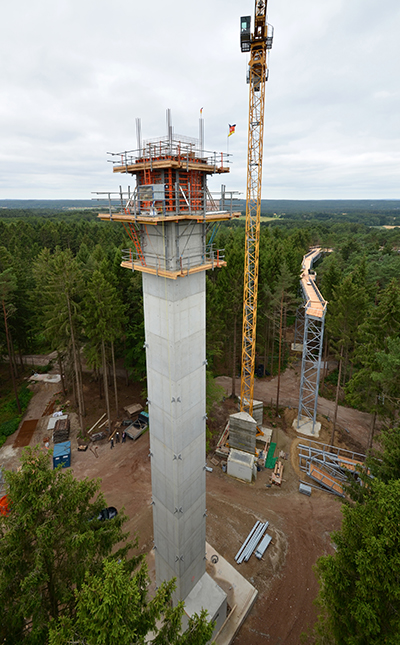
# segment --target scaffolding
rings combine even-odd
[[[100,219],[121,222],[133,243],[133,247],[123,250],[122,267],[173,279],[225,265],[223,249],[216,249],[213,242],[216,227],[220,222],[241,216],[234,208],[237,204],[236,191],[227,191],[223,184],[220,193],[211,193],[207,186],[207,177],[213,174],[223,174],[229,172],[228,157],[223,153],[209,153],[203,149],[203,119],[199,123],[200,139],[174,134],[171,122],[171,114],[167,110],[167,136],[151,139],[142,142],[140,120],[136,120],[138,149],[110,154],[114,173],[136,175],[136,186],[132,191],[130,187],[125,191],[96,193],[98,201],[106,202],[106,210],[98,215]],[[164,226],[172,223],[168,235]]]

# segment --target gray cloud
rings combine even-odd
[[[135,117],[141,117],[145,139],[165,134],[165,108],[171,107],[176,132],[197,137],[199,109],[204,106],[206,148],[232,152],[231,176],[225,179],[230,188],[244,191],[246,180],[248,89],[245,82],[247,57],[239,52],[239,16],[253,13],[253,0],[205,0],[196,4],[181,0],[147,3],[137,0],[36,0],[22,0],[2,6],[3,29],[0,46],[0,198],[89,198],[92,190],[115,190],[120,182],[112,174],[105,152],[135,148]],[[278,198],[399,198],[400,83],[397,69],[400,56],[400,7],[392,0],[378,4],[369,0],[302,0],[269,0],[269,19],[275,27],[275,40],[270,59],[270,78],[266,92],[263,197]],[[237,133],[227,140],[227,123],[237,123]],[[211,184],[217,188],[221,179],[215,178]]]

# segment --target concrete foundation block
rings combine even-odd
[[[230,415],[229,428],[229,447],[254,454],[256,445],[257,422],[248,413],[244,412],[239,412],[233,415]]]
[[[215,628],[213,633],[213,637],[219,632],[226,618],[227,612],[227,595],[206,572],[197,583],[185,599],[185,611],[183,621],[183,628],[186,629],[190,617],[201,612],[201,608],[207,610],[209,619],[216,622]]]

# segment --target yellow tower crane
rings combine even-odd
[[[252,415],[253,405],[257,309],[260,221],[262,174],[265,95],[265,84],[268,79],[268,53],[272,46],[273,34],[273,27],[267,23],[267,0],[255,0],[254,25],[254,33],[251,32],[251,16],[241,17],[241,52],[250,52],[250,58],[247,79],[249,86],[249,113],[247,171],[246,214],[243,322],[242,343],[241,404],[241,411],[245,411]]]

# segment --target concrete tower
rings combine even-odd
[[[207,175],[230,172],[223,155],[204,152],[202,142],[203,124],[200,120],[200,140],[174,135],[168,113],[167,122],[167,137],[141,143],[140,124],[138,128],[138,150],[119,154],[113,158],[113,172],[136,175],[136,187],[133,193],[120,194],[118,210],[112,207],[113,201],[109,194],[109,213],[99,217],[123,222],[135,246],[125,252],[122,266],[143,273],[143,281],[148,397],[149,412],[155,558],[157,584],[175,577],[177,586],[174,600],[185,600],[195,589],[201,591],[199,598],[213,594],[212,585],[216,586],[206,573],[205,550],[206,517],[205,446],[206,400],[205,385],[206,353],[205,334],[206,316],[205,293],[205,271],[225,264],[219,252],[206,242],[208,229],[219,222],[239,215],[232,212],[232,202],[224,191],[216,202],[207,189]]]

